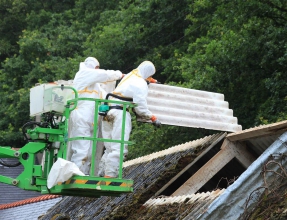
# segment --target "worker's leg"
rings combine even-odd
[[[113,177],[117,177],[118,176],[118,172],[120,160],[120,143],[117,143],[111,142],[110,152],[107,157],[106,161],[106,165],[105,174],[107,176]],[[122,120],[123,112],[120,110],[110,110],[113,112],[111,112],[114,117],[112,132],[112,139],[115,140],[121,140],[122,126]],[[128,142],[129,138],[131,130],[131,117],[129,112],[127,112],[126,115],[125,125],[125,129],[124,140]],[[128,153],[128,148],[126,144],[124,147],[124,155]]]
[[[105,148],[104,153],[99,164],[99,167],[98,176],[104,176],[105,170],[105,164],[107,157],[110,152],[111,146],[111,142],[104,142],[104,144]],[[102,135],[104,139],[110,139],[113,137],[111,136],[112,130],[112,122],[109,122],[105,119],[103,119],[102,124]]]
[[[91,135],[92,125],[93,119],[92,112],[85,109],[85,111],[84,111],[80,109],[77,109],[72,112],[71,116],[72,124],[73,125],[71,133],[71,137],[90,137]],[[71,146],[72,150],[73,154],[72,153],[71,161],[75,163],[80,169],[83,173],[88,174],[89,160],[88,156],[91,145],[91,141],[87,140],[73,140]]]

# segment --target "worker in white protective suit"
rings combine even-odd
[[[145,61],[139,65],[137,69],[135,69],[125,76],[113,92],[113,94],[125,99],[130,98],[132,102],[138,104],[134,109],[137,116],[148,121],[151,120],[155,126],[160,126],[161,124],[159,120],[150,112],[147,106],[148,85],[146,80],[150,77],[156,72],[155,67],[151,61]],[[98,175],[107,177],[117,177],[118,173],[120,158],[120,143],[110,142],[105,142],[105,150],[104,154],[101,159],[99,167],[99,171]],[[110,109],[107,114],[103,121],[102,130],[103,138],[117,140],[121,140],[122,124],[123,113],[121,108],[115,104],[111,104]],[[129,141],[130,133],[132,128],[131,119],[131,115],[127,110],[126,115],[124,139],[125,141]],[[127,144],[124,147],[124,156],[126,156],[128,152]],[[109,99],[118,100],[122,100],[112,97]]]
[[[78,92],[78,98],[96,98],[105,99],[106,93],[100,85],[100,83],[106,83],[113,82],[122,78],[123,75],[121,71],[99,69],[100,64],[96,58],[92,57],[89,57],[84,60],[86,61],[80,63],[79,71],[76,74],[73,83],[74,83],[74,87]],[[94,114],[95,106],[95,102],[89,101],[79,101],[76,109],[72,111],[70,117],[71,129],[70,133],[70,137],[92,137],[93,133]],[[72,152],[71,161],[77,165],[84,174],[89,174],[90,166],[91,153],[92,141],[86,140],[75,140],[71,142],[71,148]]]

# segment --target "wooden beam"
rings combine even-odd
[[[262,137],[270,135],[279,134],[279,135],[285,133],[283,132],[287,131],[287,120],[286,120],[284,121],[283,121],[271,124],[253,128],[245,130],[240,132],[234,133],[227,135],[227,139],[233,142],[236,141],[241,141],[253,138]]]
[[[222,149],[212,158],[202,167],[189,179],[179,188],[171,195],[174,196],[178,196],[196,193],[199,189],[203,186],[218,172],[228,163],[235,157],[236,153],[232,146],[228,145],[229,142],[225,140],[222,146]]]
[[[158,191],[156,192],[155,196],[157,196],[159,195],[165,190],[175,181],[184,173],[193,165],[200,159],[210,150],[218,143],[224,138],[226,137],[227,133],[225,133],[218,137],[216,141],[215,141],[207,148],[197,157],[189,164],[175,176],[166,184]]]
[[[247,149],[247,147],[244,143],[240,142],[231,142],[227,140],[226,140],[228,145],[229,145],[233,148],[235,152],[235,156],[238,161],[247,169],[256,159]]]

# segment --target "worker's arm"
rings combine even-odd
[[[153,114],[151,113],[153,112],[149,111],[147,104],[148,88],[147,84],[146,84],[143,79],[142,82],[140,81],[137,82],[137,85],[131,85],[136,87],[138,88],[133,90],[137,92],[134,92],[133,97],[133,102],[137,104],[137,107],[134,108],[136,114],[141,118],[146,120],[150,120],[151,119]]]
[[[85,66],[81,65],[80,70],[76,75],[74,81],[74,83],[78,90],[81,90],[95,83],[101,83],[115,81],[119,79],[121,79],[122,75],[121,71],[108,70],[98,69],[94,69],[86,68]]]
[[[112,82],[118,80],[122,78],[122,72],[118,70],[113,70],[95,69],[91,69],[89,70],[90,78],[89,76],[90,85],[94,83],[99,83]]]

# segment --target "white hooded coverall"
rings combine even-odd
[[[115,81],[121,79],[122,75],[121,71],[107,70],[99,69],[95,69],[96,66],[99,66],[99,62],[94,57],[88,57],[85,61],[80,63],[79,71],[76,74],[73,83],[74,83],[74,87],[78,92],[78,98],[97,98],[104,99],[106,94],[104,90],[101,88],[100,83]],[[95,102],[89,101],[79,101],[76,109],[71,113],[70,117],[71,129],[70,133],[70,137],[92,137],[93,133],[94,114],[95,106]],[[83,173],[87,174],[89,173],[90,165],[91,151],[92,141],[86,140],[75,140],[71,142],[72,156],[71,161],[75,163],[80,169]]]
[[[120,83],[114,91],[113,94],[123,97],[128,98],[132,98],[133,102],[137,104],[138,106],[134,108],[137,115],[148,120],[152,118],[152,113],[148,109],[147,104],[148,86],[145,80],[146,79],[154,74],[156,70],[152,62],[148,61],[145,61],[139,65],[137,69],[135,69],[124,77]],[[100,163],[98,176],[118,177],[118,173],[120,158],[120,143],[108,142],[104,142],[106,149]],[[103,121],[102,128],[102,134],[105,139],[121,140],[122,124],[122,120],[123,114],[122,110],[116,109],[111,109],[106,116]],[[129,141],[130,133],[132,128],[131,121],[131,115],[127,110],[126,115],[124,139],[125,141]],[[127,145],[125,145],[124,150],[124,155],[127,155],[128,152]],[[119,99],[112,98],[111,99],[117,100]]]

